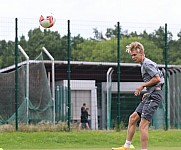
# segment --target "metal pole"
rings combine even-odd
[[[16,118],[16,132],[18,129],[18,20],[19,19],[15,18],[15,104]]]
[[[71,51],[70,46],[70,20],[68,20],[68,51],[67,55],[68,67],[67,65],[68,69],[67,67],[68,79],[68,128],[70,132],[70,126],[71,112],[71,93],[70,89],[71,91],[70,86],[70,56],[71,58],[70,51]]]
[[[59,101],[60,97],[59,96],[59,90],[60,92],[59,87],[58,85],[56,88],[56,112],[57,114],[55,119],[58,123],[60,120],[60,112],[59,114],[60,109],[60,105]]]
[[[168,85],[167,81],[168,75],[168,47],[167,32],[167,24],[165,24],[165,130],[168,130]]]
[[[116,79],[118,80],[117,83],[118,96],[117,105],[117,109],[118,111],[117,116],[117,120],[118,130],[120,130],[120,24],[121,23],[117,22],[117,26],[118,30],[117,35],[117,65],[118,69],[117,74],[118,78]]]
[[[29,121],[29,58],[25,51],[23,49],[19,44],[18,47],[21,52],[25,57],[27,62],[26,69],[26,100],[27,112],[26,116],[27,114],[27,125]]]
[[[42,47],[43,50],[51,60],[52,62],[52,93],[53,107],[53,122],[55,126],[55,69],[54,65],[55,67],[54,62],[54,58],[52,56],[45,47]]]
[[[110,97],[111,93],[111,90],[110,91],[109,93],[109,89],[111,89],[111,83],[111,78],[113,71],[114,71],[112,67],[110,67],[107,72],[107,87],[106,85],[107,89],[107,129],[109,130],[110,129],[111,115],[111,95]]]

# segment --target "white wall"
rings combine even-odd
[[[89,112],[91,116],[90,115],[91,123],[91,128],[95,130],[96,129],[98,129],[98,123],[97,106],[97,88],[95,85],[95,81],[93,80],[72,80],[70,81],[71,95],[71,106],[72,106],[71,110],[73,114],[72,113],[73,118],[71,119],[76,120],[80,119],[80,110],[83,103],[85,102],[89,108]],[[65,86],[67,86],[67,80],[62,81],[62,83]]]

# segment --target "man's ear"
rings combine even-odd
[[[144,57],[145,55],[143,51],[142,51],[140,51],[140,55],[141,53]]]

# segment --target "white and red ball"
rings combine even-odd
[[[39,19],[39,22],[42,27],[47,28],[51,28],[55,23],[56,19],[51,15],[52,16],[47,16],[45,17],[41,15]]]

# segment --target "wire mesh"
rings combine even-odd
[[[71,61],[78,64],[77,66],[71,68],[71,73],[75,75],[71,77],[72,82],[76,81],[71,88],[71,121],[78,123],[80,122],[80,109],[83,102],[88,104],[91,121],[91,126],[95,129],[102,129],[107,128],[107,121],[106,117],[107,113],[106,92],[105,88],[106,76],[109,67],[101,69],[100,68],[105,66],[110,66],[117,63],[117,22],[90,21],[86,20],[70,20],[71,42]],[[42,47],[45,47],[55,59],[55,61],[67,61],[67,20],[56,18],[56,23],[51,29],[45,29],[39,26],[39,18],[18,18],[18,27],[19,43],[27,53],[31,60],[35,59],[38,54],[42,51]],[[164,64],[164,24],[153,24],[126,22],[121,22],[121,38],[120,42],[121,56],[121,63],[133,65],[131,58],[125,51],[125,46],[134,41],[141,41],[145,47],[145,52],[147,57],[159,64]],[[15,18],[2,18],[0,31],[0,68],[2,69],[14,64],[14,51],[15,29]],[[172,68],[168,71],[172,72],[169,78],[169,120],[170,128],[180,128],[180,112],[179,114],[180,104],[180,71],[173,72]],[[63,75],[56,75],[56,83],[57,87],[56,96],[56,121],[67,121],[67,97],[66,76],[67,70],[60,65],[56,69],[62,70]],[[169,65],[180,65],[180,46],[174,47],[174,45],[179,45],[179,40],[180,26],[178,25],[168,25],[169,41]],[[129,116],[134,110],[140,100],[140,97],[133,97],[133,90],[129,90],[127,91],[121,91],[121,109],[121,121],[123,126],[127,126]],[[117,92],[110,89],[111,93],[111,128],[115,128],[117,119]],[[156,113],[151,125],[157,128],[163,128],[165,115],[164,100]],[[32,97],[31,99],[38,105],[40,103],[51,107],[51,103],[43,101],[39,102],[35,96],[36,93],[41,93],[43,90],[43,95],[46,93],[41,85],[38,90],[31,93]],[[126,77],[132,77],[128,73],[131,69],[128,68],[126,71],[121,69],[122,81],[127,82],[129,81],[125,81]],[[7,84],[12,80],[8,79],[2,79],[1,84],[2,92],[6,93],[5,89]],[[117,82],[117,69],[115,65],[114,69],[112,82]],[[1,111],[6,111],[6,104],[3,103]],[[24,58],[20,53],[19,62],[24,61]],[[22,96],[20,103],[24,104],[24,97]],[[14,102],[11,98],[12,109],[14,109]],[[15,89],[11,88],[12,96]],[[24,95],[25,91],[24,89],[20,95]],[[58,76],[61,76],[61,80],[57,80]],[[35,79],[32,84],[37,84]],[[44,60],[49,59],[45,55]],[[77,69],[81,65],[85,67]],[[31,74],[30,78],[36,75]],[[44,110],[43,106],[39,111]],[[35,88],[33,86],[29,88],[31,89]],[[179,66],[175,66],[176,68],[180,68]],[[84,82],[84,80],[88,80],[88,82]],[[47,87],[48,93],[50,92]],[[7,115],[9,118],[12,114],[11,115]],[[75,87],[74,91],[72,88]]]

